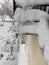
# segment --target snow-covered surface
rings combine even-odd
[[[4,22],[7,21],[12,21],[13,20],[14,21],[14,20],[10,18],[6,15],[3,17],[5,17],[5,20],[2,21],[0,17],[0,54],[1,52],[4,56],[0,61],[0,65],[18,65],[16,64],[21,65],[28,65],[28,60],[26,46],[25,44],[20,44],[19,49],[19,53],[17,49],[18,49],[18,44],[14,44],[13,43],[14,49],[13,52],[14,50],[13,54],[16,59],[15,61],[10,61],[6,60],[10,53],[9,50],[11,48],[12,44],[8,45],[5,44],[8,42],[6,41],[8,41],[12,43],[14,42],[15,39],[15,43],[18,43],[18,39],[16,39],[16,33],[17,32],[21,34],[24,33],[29,33],[38,34],[38,41],[41,48],[44,48],[44,56],[46,60],[46,61],[48,64],[49,65],[49,29],[47,24],[48,24],[49,15],[45,12],[39,10],[33,9],[35,10],[31,9],[32,10],[28,9],[24,10],[25,9],[17,8],[14,15],[15,22],[14,25],[15,23],[16,31],[15,33],[15,31],[12,30],[15,30],[12,22]],[[9,16],[13,15],[13,1],[11,0],[0,0],[0,14],[4,13],[3,14],[5,13],[6,14],[8,13]],[[49,3],[49,0],[20,0],[22,1],[18,0],[15,0],[17,6],[18,5],[19,5],[23,7],[24,8],[29,6],[33,6],[35,4],[45,4]],[[37,23],[34,23],[35,20],[39,20],[41,22]],[[28,26],[28,22],[29,20],[29,24]],[[6,48],[5,47],[6,46],[8,46]],[[7,51],[8,49],[8,52],[5,52]],[[11,47],[9,48],[9,46]],[[4,50],[6,49],[6,51]]]
[[[16,29],[18,25],[18,28],[20,29],[18,29],[20,33],[29,32],[30,30],[30,33],[34,33],[32,32],[37,33],[33,31],[36,30],[33,28],[35,28],[39,25],[33,22],[36,21],[34,20],[40,21],[41,18],[49,19],[49,15],[45,12],[39,10],[33,9],[29,10],[31,9],[24,10],[21,8],[17,8],[15,12],[14,18],[16,22],[15,23]],[[31,25],[27,25],[29,20],[30,24]],[[22,13],[21,14],[21,12],[22,12]],[[39,22],[39,24],[40,24],[40,23]],[[23,26],[23,24],[24,24],[24,25]],[[28,30],[28,28],[29,28],[29,29]]]
[[[17,29],[20,34],[25,33],[29,33],[38,34],[38,41],[41,48],[44,48],[44,52],[45,54],[44,55],[46,56],[44,56],[49,63],[49,58],[48,60],[49,56],[47,53],[49,52],[49,48],[48,50],[45,49],[48,49],[44,46],[47,46],[49,43],[49,26],[48,28],[49,25],[46,24],[48,24],[49,16],[47,13],[36,9],[30,9],[32,10],[28,9],[24,10],[25,9],[17,8],[17,10],[15,12],[15,16],[14,17],[16,22],[15,23],[15,24],[18,29]],[[40,22],[35,23],[34,21],[36,20]],[[28,20],[30,23],[31,24],[28,24]],[[47,55],[47,59],[46,57]]]
[[[18,65],[28,65],[28,61],[27,52],[26,45],[25,44],[21,44],[19,48],[18,59]]]
[[[5,3],[5,1],[10,1],[8,2],[13,3],[13,0],[0,0],[0,3]]]
[[[7,37],[9,34],[8,30],[9,31],[10,30],[10,26],[12,26],[12,24],[8,22],[7,23],[5,22],[3,26],[0,26],[0,38],[3,37],[4,39],[7,38]],[[4,23],[2,22],[1,22],[2,24]]]
[[[14,25],[13,25],[13,22],[14,20],[11,19],[11,18],[9,18],[8,16],[6,17],[6,21],[2,20],[2,18],[4,18],[4,16],[2,17],[2,16],[0,16],[0,54],[3,54],[3,58],[0,59],[0,65],[16,65],[18,63],[18,58],[17,57],[18,57],[18,52],[17,52],[18,44],[15,43],[18,43],[16,38],[16,32],[14,31]],[[12,46],[12,43],[14,48],[13,50],[14,51],[13,54],[15,58],[15,60],[6,60],[8,58],[8,56],[10,56],[10,52],[11,52],[11,46]],[[9,44],[6,43],[9,42]],[[14,42],[15,44],[13,44]],[[8,20],[8,22],[7,21]],[[8,19],[7,18],[8,18]],[[10,20],[9,20],[10,19]],[[15,41],[14,41],[15,40]]]
[[[43,17],[49,19],[49,17],[48,13],[45,12],[41,10],[35,9],[27,9],[25,10],[21,8],[17,8],[15,12],[14,17],[16,21],[16,22],[20,23],[18,22],[22,23],[28,20],[32,21],[33,22],[35,20],[41,20],[39,19]]]
[[[19,24],[18,28],[20,28],[19,31],[20,33],[29,32],[30,30],[30,34],[31,32],[34,33],[32,32],[37,33],[33,31],[36,30],[33,28],[40,28],[38,26],[42,25],[42,23],[45,23],[43,24],[47,26],[47,24],[46,24],[48,20],[44,22],[43,20],[40,24],[40,20],[43,18],[44,18],[46,19],[44,20],[49,19],[49,15],[45,12],[39,10],[33,9],[30,10],[28,9],[24,11],[23,9],[19,8],[17,8],[17,9],[14,16],[16,23],[15,21],[15,25],[16,27],[18,23]],[[25,23],[28,23],[26,22],[30,21],[30,25],[26,25]],[[34,23],[35,20],[39,21],[39,23]],[[21,14],[21,12],[22,12],[22,13]],[[23,26],[23,24],[24,24],[24,25]],[[29,30],[28,29],[29,27]]]
[[[45,44],[45,46],[44,57],[48,65],[49,65],[49,44]]]
[[[0,3],[5,3],[5,0],[0,0]]]
[[[17,57],[17,52],[14,53],[15,60],[6,60],[9,54],[10,53],[4,52],[3,51],[4,57],[3,56],[2,60],[0,60],[0,65],[17,65],[18,61],[17,60],[18,55]]]
[[[0,0],[0,15],[8,14],[8,15],[12,16],[13,14],[13,1],[11,0],[12,1],[8,0]],[[8,3],[8,4],[7,5],[7,3]]]
[[[25,7],[32,6],[36,4],[48,4],[49,2],[49,0],[20,0],[22,1],[18,0],[15,0],[16,4],[17,6],[17,4],[23,7],[24,8]]]
[[[3,20],[5,22],[13,22],[15,20],[13,18],[9,18],[11,17],[5,14]]]
[[[6,40],[10,37],[12,32],[11,33],[9,32],[10,28],[12,25],[12,23],[10,22],[1,22],[0,20],[0,26],[1,24],[0,29],[0,40],[4,41],[4,43],[5,45]],[[1,45],[1,41],[0,43]],[[4,46],[4,45],[3,45],[3,46]]]

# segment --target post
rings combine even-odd
[[[25,39],[26,47],[28,47],[28,65],[46,65],[46,64],[45,60],[43,56],[40,48],[37,40],[36,35],[24,35]]]

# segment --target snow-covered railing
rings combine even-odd
[[[38,4],[49,4],[49,0],[20,0],[22,1],[18,0],[15,0],[16,4],[17,5],[21,5],[19,6],[25,7],[32,6]]]

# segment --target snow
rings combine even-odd
[[[30,6],[32,6],[36,4],[45,4],[49,3],[49,0],[20,0],[22,1],[18,0],[15,0],[17,6],[18,5],[19,5],[23,7],[24,8]]]
[[[21,8],[17,8],[15,12],[14,17],[15,21],[19,23],[22,23],[28,20],[32,21],[33,23],[34,20],[38,20],[42,17],[44,17],[48,19],[49,19],[49,15],[45,12],[41,11],[37,9],[30,9],[32,10],[28,9],[24,10]],[[21,12],[22,12],[22,13],[21,14]]]
[[[8,14],[8,15],[12,16],[13,14],[13,1],[7,0],[0,0],[0,15]],[[8,4],[7,5],[7,3],[8,3]]]
[[[14,27],[12,22],[3,22],[1,18],[0,19],[0,47],[1,45],[0,49],[0,51],[2,47],[3,48],[6,44],[7,40],[13,42],[15,40],[16,36],[14,35],[16,35],[15,30],[14,32],[12,28]],[[1,50],[1,52],[2,52],[2,51]]]
[[[0,60],[0,65],[4,65],[4,64],[6,61],[7,56],[8,58],[9,52],[2,52],[5,50],[3,50],[7,42],[8,41],[12,43],[14,42],[14,39],[17,44],[18,42],[18,40],[16,38],[16,34],[17,32],[20,33],[20,34],[28,32],[27,33],[39,34],[38,35],[38,41],[41,48],[44,48],[44,56],[48,64],[49,64],[49,30],[48,32],[49,29],[47,27],[47,19],[49,19],[49,15],[45,12],[35,9],[33,10],[32,8],[31,10],[29,9],[23,10],[25,9],[17,8],[14,15],[15,23],[14,22],[15,25],[14,27],[12,22],[14,21],[14,20],[10,18],[10,17],[6,15],[4,17],[6,18],[2,21],[0,17],[0,53],[3,53],[4,57]],[[25,44],[20,44],[19,48],[19,52],[18,52],[17,48],[18,50],[18,46],[14,45],[13,44],[14,48],[15,46],[14,51],[17,50],[15,51],[19,53],[13,53],[15,54],[16,57],[18,54],[18,58],[16,59],[18,63],[18,65],[28,65],[28,60],[26,46]],[[44,4],[42,3],[46,4],[44,3],[49,3],[49,0],[45,1],[47,0],[40,0],[42,1],[38,0],[34,1],[36,0],[20,0],[22,1],[18,0],[14,0],[16,1],[16,5],[19,5],[23,7],[24,8],[25,8],[31,5],[32,6],[35,4],[41,4],[39,3]],[[3,2],[4,4],[6,0],[0,0],[0,2],[2,5]],[[38,23],[34,23],[35,20],[39,20],[41,22],[37,24]],[[12,10],[13,6],[12,9],[11,6],[9,3],[9,5],[10,7],[8,7],[9,11],[11,9]],[[8,3],[10,1],[11,4],[12,2],[13,4],[12,0],[11,0],[7,1]],[[27,24],[26,26],[26,21],[27,23],[28,24],[28,20],[30,24],[28,26]],[[15,26],[16,28],[16,33],[14,30],[13,32]],[[6,21],[13,21],[11,22],[4,22]],[[0,7],[1,9],[2,7],[2,6],[1,4]],[[8,45],[6,48],[8,48],[9,51]],[[8,5],[7,3],[6,3],[7,7]],[[13,64],[11,65],[14,65],[14,61]],[[12,44],[9,45],[12,46]],[[24,23],[25,25],[23,25]]]
[[[36,9],[31,9],[31,10],[30,9],[26,9],[26,10],[20,8],[17,8],[17,10],[15,11],[15,14],[14,17],[16,22],[15,22],[15,25],[17,25],[16,27],[18,28],[18,31],[21,35],[22,33],[33,33],[33,34],[38,34],[38,42],[39,42],[40,48],[44,48],[44,52],[45,53],[44,56],[48,64],[49,63],[49,56],[48,55],[49,55],[49,48],[47,49],[47,47],[44,46],[48,46],[49,47],[48,43],[49,44],[49,29],[47,25],[49,19],[49,15],[45,12]],[[21,54],[19,53],[19,64],[21,63],[21,65],[24,63],[25,64],[26,62],[23,62],[23,60],[25,61],[25,59],[24,59],[24,54],[26,54],[24,53],[25,52],[25,50],[22,50],[23,48],[22,45],[20,45],[20,52],[23,53]],[[39,21],[38,23],[34,23],[35,20]],[[28,23],[28,21],[30,21],[30,24],[26,25],[26,23]],[[25,23],[25,25],[23,25]],[[21,63],[22,61],[23,63]],[[19,25],[18,25],[19,24]],[[22,48],[22,49],[21,48]],[[23,54],[24,53],[24,54]],[[23,60],[22,59],[23,59]]]
[[[10,1],[8,2],[13,3],[13,0],[0,0],[0,3],[5,3],[5,1]]]
[[[0,0],[0,3],[5,3],[5,0]]]
[[[26,49],[25,44],[21,44],[19,49],[18,58],[18,65],[28,65],[27,59],[27,55],[26,51],[27,53]]]
[[[27,9],[25,10],[21,8],[17,8],[15,12],[14,18],[15,20],[15,27],[17,28],[18,32],[23,33],[24,33],[28,32],[28,34],[30,30],[30,33],[34,33],[33,32],[36,33],[36,30],[34,28],[38,28],[36,27],[40,25],[40,23],[38,24],[34,22],[35,20],[40,21],[41,18],[44,18],[49,19],[49,15],[45,12],[39,10],[33,9],[29,10],[31,9]],[[31,25],[27,25],[29,20],[30,24]],[[35,30],[35,32],[33,31]],[[22,12],[22,13],[21,14],[21,12]],[[26,23],[27,23],[27,24],[26,25]],[[23,26],[23,24],[24,24],[24,25]],[[28,28],[29,28],[29,29],[28,30]]]
[[[45,44],[44,56],[45,59],[48,65],[49,65],[49,44]]]
[[[2,5],[0,3],[0,8],[2,8]]]
[[[4,25],[0,27],[0,37],[3,36],[3,38],[6,38],[8,34],[9,28],[10,30],[11,23],[4,23]]]
[[[14,20],[10,18],[7,16],[8,17],[4,16],[3,17],[5,17],[6,22],[5,20],[4,22],[2,19],[2,16],[0,18],[0,54],[3,54],[3,58],[1,58],[0,63],[0,65],[16,65],[18,62],[18,57],[17,59],[18,55],[18,51],[17,53],[18,49],[18,45],[16,39],[17,41],[16,36],[16,31],[15,33],[13,26],[14,28],[13,22]],[[14,50],[13,54],[15,58],[15,60],[13,61],[6,60],[9,56],[10,58],[10,54],[12,43],[14,47],[13,52]],[[9,43],[10,44],[7,44],[7,40]],[[9,19],[7,19],[7,18],[8,18]],[[8,23],[7,21],[8,20]],[[14,42],[14,40],[15,40],[15,41]],[[13,44],[14,43],[16,44]]]

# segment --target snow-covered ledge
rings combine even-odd
[[[25,7],[32,6],[38,4],[49,4],[49,0],[20,0],[22,1],[18,0],[15,0],[16,4],[17,5],[22,6],[24,8]]]
[[[38,34],[38,39],[41,44],[40,45],[42,48],[44,43],[45,45],[46,42],[49,43],[48,38],[49,40],[49,36],[48,32],[49,34],[48,22],[49,18],[49,14],[43,11],[35,9],[30,9],[32,10],[28,9],[24,11],[23,9],[19,8],[15,11],[15,17],[14,15],[15,19],[15,22],[16,20],[15,24],[17,28],[17,32],[20,34],[26,33],[37,34]],[[37,22],[35,22],[36,20]],[[17,13],[17,14],[16,15],[16,13]],[[39,21],[40,22],[38,22],[38,21]]]
[[[37,26],[44,24],[42,23],[46,24],[49,18],[49,16],[46,12],[38,10],[39,9],[35,10],[37,9],[32,9],[30,10],[28,9],[24,11],[24,10],[20,8],[16,8],[18,9],[15,11],[14,19],[15,17],[15,25],[18,29],[16,30],[20,33],[32,33],[36,34],[37,32],[36,31],[39,27]],[[41,21],[41,24],[40,21],[43,17],[44,20],[44,17],[46,21],[44,22]],[[37,22],[35,22],[36,20]],[[39,21],[40,22],[38,22],[38,21]]]
[[[44,12],[44,11],[41,11],[36,9],[31,9],[30,11],[28,8],[27,10],[23,10],[24,9],[19,8],[15,11],[15,16],[14,17],[15,17],[15,20],[16,21],[15,24],[17,28],[17,30],[19,34],[23,34],[23,33],[32,33],[32,34],[38,34],[38,41],[41,48],[44,48],[44,52],[45,54],[44,55],[46,57],[48,51],[49,52],[48,49],[45,46],[48,46],[49,45],[49,29],[47,24],[48,24],[49,16],[48,13]],[[46,60],[48,60],[49,63],[49,59],[46,58]],[[39,21],[39,22],[35,22],[35,21]],[[49,58],[49,56],[47,56]],[[23,47],[22,45],[21,46]],[[25,49],[25,47],[24,48]],[[20,50],[20,51],[22,51]],[[19,57],[19,58],[21,58]],[[47,50],[47,51],[46,50]],[[45,51],[46,51],[46,52]]]

